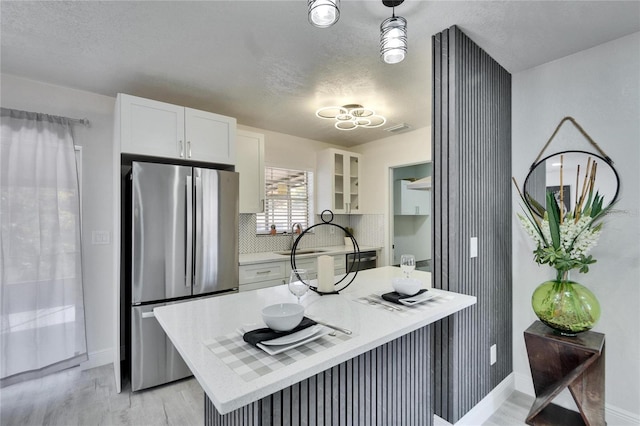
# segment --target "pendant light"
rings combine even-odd
[[[340,7],[340,0],[308,0],[308,18],[310,23],[314,26],[320,28],[326,28],[331,26],[338,21],[340,14],[339,5]]]
[[[385,6],[393,8],[392,16],[383,21],[380,27],[380,54],[381,58],[385,63],[392,64],[401,62],[405,57],[407,50],[407,22],[405,18],[399,16],[395,17],[395,6],[402,4],[404,0],[383,0],[382,2]]]

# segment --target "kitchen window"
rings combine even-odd
[[[256,214],[256,233],[261,234],[273,233],[272,227],[275,227],[275,233],[290,233],[293,223],[299,223],[303,230],[312,225],[310,216],[313,184],[313,173],[309,171],[287,169],[271,167],[265,167],[265,212]]]

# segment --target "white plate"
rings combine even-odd
[[[321,326],[315,325],[304,329],[294,333],[277,338],[266,341],[261,342],[261,344],[271,346],[289,345],[298,341],[303,340],[317,333],[321,330]]]
[[[403,305],[410,306],[425,302],[426,301],[431,299],[437,296],[434,292],[428,291],[418,295],[404,299],[399,300]]]
[[[317,326],[321,328],[318,332],[312,335],[306,339],[298,341],[294,343],[287,345],[281,345],[272,347],[261,344],[263,343],[258,343],[257,346],[258,347],[270,355],[275,355],[281,353],[290,349],[292,349],[310,342],[326,335],[331,331],[329,328],[322,326]]]

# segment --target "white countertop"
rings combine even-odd
[[[276,261],[290,261],[290,255],[284,255],[273,252],[259,252],[257,253],[248,253],[239,255],[239,264],[242,265]],[[306,254],[297,253],[295,258],[316,257],[323,255],[331,255],[344,254],[353,252],[353,248],[347,246],[341,245],[339,246],[313,247],[314,250],[323,251],[321,252]],[[371,251],[377,251],[382,249],[383,247],[365,246],[360,245],[360,252]],[[306,248],[300,248],[297,250],[303,250]]]
[[[225,414],[305,379],[476,303],[476,297],[438,290],[429,290],[442,293],[439,302],[405,316],[358,302],[353,299],[375,293],[392,291],[391,279],[402,275],[399,268],[388,266],[359,272],[353,283],[338,295],[321,296],[309,291],[303,298],[302,303],[306,308],[305,315],[349,329],[353,331],[351,338],[293,363],[285,367],[249,381],[243,379],[205,346],[204,342],[231,333],[244,324],[254,323],[263,324],[260,312],[263,307],[275,303],[296,301],[286,285],[181,303],[154,309],[157,319],[186,362],[203,389],[221,414]],[[425,283],[424,287],[431,287],[431,273],[415,270],[412,277],[421,279]]]

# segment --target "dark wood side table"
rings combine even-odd
[[[527,425],[574,425],[601,426],[606,424],[604,412],[605,394],[605,334],[589,331],[573,336],[565,336],[558,334],[540,321],[536,321],[524,332],[524,336],[536,397],[526,420]],[[550,403],[567,386],[575,401],[580,413]]]

